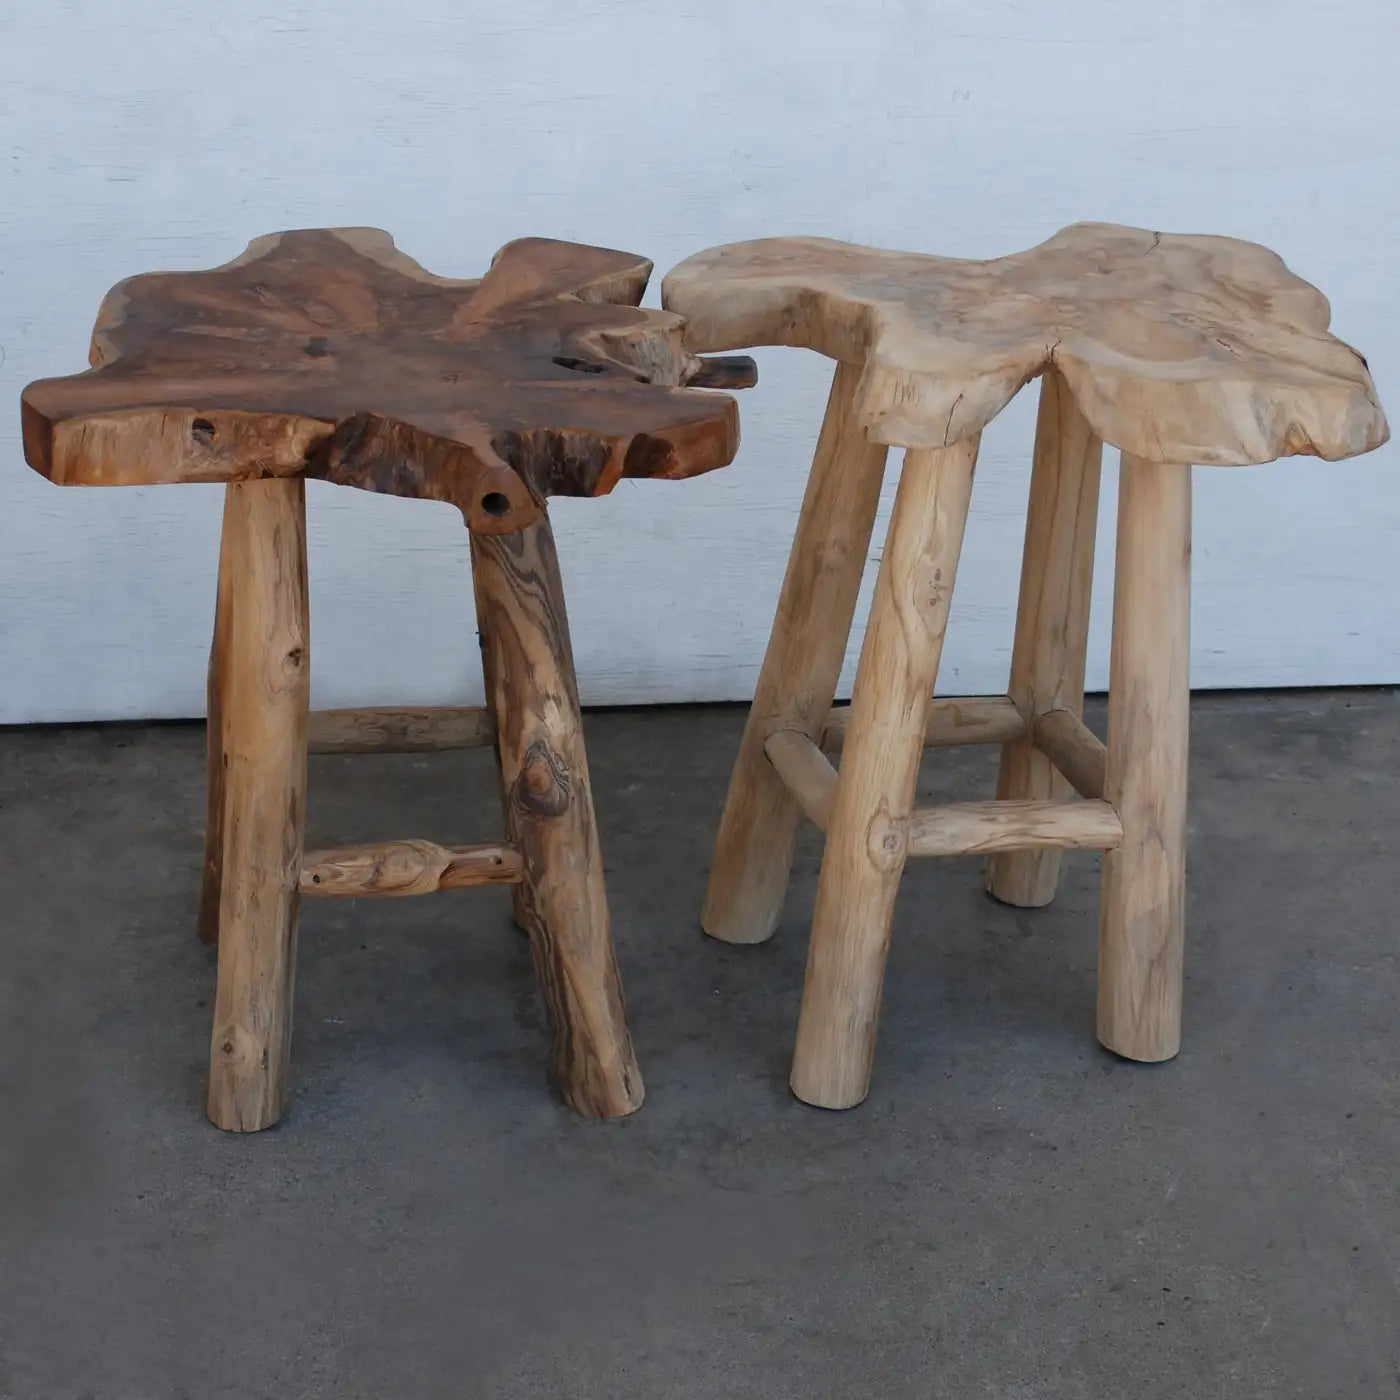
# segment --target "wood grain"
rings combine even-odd
[[[358,845],[309,853],[305,858],[298,885],[302,897],[410,896],[491,884],[516,884],[524,878],[524,864],[517,850],[500,842],[447,848],[425,840],[402,840]]]
[[[114,287],[99,312],[88,373],[33,383],[23,392],[24,452],[33,468],[62,484],[130,484],[310,476],[374,491],[452,502],[477,532],[511,531],[531,521],[546,495],[602,495],[623,476],[682,478],[723,466],[738,447],[737,407],[727,396],[681,387],[691,376],[742,379],[737,367],[710,369],[683,348],[680,317],[638,306],[652,265],[634,254],[542,239],[521,239],[502,248],[484,278],[466,281],[433,276],[396,249],[389,235],[372,229],[311,229],[264,235],[232,262],[206,272],[142,274]]]
[[[821,829],[825,830],[829,820],[838,780],[837,772],[819,748],[805,733],[781,729],[769,737],[764,746],[765,752],[778,775],[797,801],[804,814]]]
[[[924,747],[955,746],[969,744],[1000,743],[1026,733],[1026,721],[1012,700],[1005,696],[981,697],[939,697],[932,700],[924,737]],[[843,748],[850,715],[850,706],[837,706],[832,708],[822,734],[821,747],[828,752],[838,752]]]
[[[915,447],[945,446],[981,431],[1027,381],[1054,367],[1098,437],[1134,455],[1158,461],[1239,465],[1301,453],[1336,459],[1368,451],[1386,440],[1388,430],[1364,359],[1327,332],[1331,314],[1326,299],[1266,248],[1236,239],[1166,234],[1108,224],[1072,224],[1036,248],[986,262],[882,250],[818,238],[772,238],[711,248],[684,261],[664,279],[663,304],[687,317],[687,343],[699,351],[769,344],[807,346],[838,360],[864,365],[855,405],[856,418],[878,442]]]
[[[644,1092],[626,1025],[623,998],[613,945],[558,561],[547,514],[533,524],[515,535],[472,535],[472,560],[487,693],[496,721],[508,840],[523,856],[526,919],[535,969],[552,1030],[551,1073],[564,1099],[581,1114],[614,1118],[639,1108]]]
[[[1109,734],[1105,796],[1120,813],[1123,843],[1103,859],[1100,911],[1098,1033],[1102,1045],[1132,1060],[1155,1061],[1172,1058],[1179,1050],[1184,944],[1189,682],[1191,467],[1141,461],[1125,455],[1120,473],[1118,527],[1109,702]]]
[[[1103,444],[1076,405],[1063,376],[1053,367],[1042,378],[1009,688],[1011,698],[1029,724],[1045,711],[1060,709],[1079,717],[1082,711]],[[995,856],[986,863],[985,886],[994,897],[1015,907],[1041,907],[1053,900],[1059,882],[1060,856],[1056,849],[1040,849]],[[1003,746],[996,795],[1003,800],[1064,800],[1071,792],[1069,783],[1028,733]]]
[[[1055,709],[1037,717],[1034,730],[1034,742],[1074,790],[1086,798],[1095,799],[1103,797],[1106,784],[1107,751],[1105,745],[1084,724],[1077,714],[1067,709]]]
[[[489,709],[465,707],[376,707],[372,708],[313,711],[309,717],[308,748],[312,754],[354,754],[424,752],[471,748],[495,743],[495,723]]]
[[[296,938],[306,801],[306,733],[309,696],[309,660],[304,483],[268,480],[235,484],[227,490],[224,533],[226,574],[235,592],[219,641],[220,731],[225,786],[222,829],[222,865],[218,922],[218,965],[207,1111],[214,1125],[233,1131],[257,1131],[277,1121],[283,1111],[291,1033]]]
[[[978,446],[975,436],[947,449],[906,452],[855,684],[850,722],[818,886],[791,1082],[797,1097],[825,1108],[849,1107],[863,1100],[868,1088],[894,903],[907,852],[907,828],[962,542]]]
[[[224,743],[221,720],[223,682],[234,592],[228,539],[231,502],[230,493],[226,487],[216,592],[215,620],[208,664],[206,691],[206,812],[204,836],[204,857],[197,928],[200,939],[210,945],[217,944],[222,876],[225,790]]]
[[[908,824],[908,855],[940,857],[1040,849],[1106,850],[1121,844],[1123,829],[1117,813],[1107,801],[999,800],[984,802],[955,803],[913,811]]]
[[[815,740],[825,727],[842,666],[879,499],[887,449],[869,443],[853,417],[852,402],[861,371],[855,365],[837,365],[768,646],[730,782],[714,850],[701,922],[708,935],[730,943],[761,943],[774,932],[786,894],[801,809],[764,754],[766,739],[780,730],[795,730]]]

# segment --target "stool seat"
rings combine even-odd
[[[1333,460],[1368,451],[1386,441],[1387,426],[1362,356],[1328,333],[1331,310],[1323,294],[1291,273],[1277,253],[1233,238],[1165,234],[1103,223],[1079,223],[1024,252],[984,262],[889,251],[819,238],[771,238],[716,247],[681,262],[664,280],[664,304],[686,318],[689,348],[712,351],[759,345],[802,346],[863,369],[853,408],[873,442],[916,448],[944,447],[982,430],[1026,383],[1053,366],[1061,375],[1099,439],[1148,460],[1218,465],[1253,464],[1300,452]]]
[[[1054,898],[1063,850],[1102,850],[1097,1035],[1104,1046],[1135,1061],[1168,1060],[1179,1051],[1184,936],[1192,465],[1249,465],[1300,452],[1336,460],[1378,447],[1389,433],[1363,358],[1328,332],[1328,301],[1263,247],[1229,238],[1168,235],[1104,224],[1075,224],[1030,251],[984,262],[888,251],[813,238],[770,239],[713,248],[684,261],[665,278],[663,304],[685,316],[692,351],[767,344],[811,347],[838,362],[769,644],[721,819],[701,922],[708,934],[731,943],[760,943],[776,929],[803,815],[826,833],[790,1084],[799,1098],[830,1108],[852,1107],[868,1092],[893,907],[907,858],[985,853],[987,891],[1006,904],[1036,908]],[[983,429],[1031,378],[1042,379],[1008,694],[955,700],[933,698]],[[1084,676],[1103,443],[1121,448],[1108,744],[1083,724]],[[995,800],[914,806],[919,765],[926,746],[973,742],[1003,746]],[[906,449],[849,709],[832,709],[892,445]]]
[[[26,460],[57,484],[225,483],[225,505],[208,684],[207,807],[199,933],[220,950],[206,1112],[220,1128],[253,1132],[277,1122],[285,1101],[300,898],[403,897],[483,885],[510,885],[514,918],[527,934],[551,1032],[550,1073],[565,1101],[586,1116],[621,1117],[643,1101],[617,973],[563,592],[545,499],[552,495],[603,496],[623,477],[686,478],[727,464],[738,446],[737,404],[696,387],[740,387],[754,379],[751,359],[701,361],[684,348],[677,314],[638,308],[652,264],[630,253],[534,238],[507,244],[480,280],[433,276],[374,228],[271,233],[214,271],[141,275],[117,285],[100,308],[87,373],[31,383],[22,398]],[[455,504],[467,520],[487,707],[392,708],[309,713],[310,654],[304,478]],[[496,748],[506,839],[457,845],[411,837],[304,851],[308,752],[412,752],[478,745]]]
[[[481,280],[436,277],[407,256],[379,229],[291,230],[258,238],[236,260],[210,271],[146,274],[123,281],[104,299],[93,334],[90,372],[31,384],[22,396],[26,456],[35,468],[59,484],[143,484],[305,476],[397,495],[449,501],[462,509],[473,529],[490,533],[516,531],[536,517],[544,496],[602,496],[624,475],[677,478],[712,470],[732,460],[739,432],[734,401],[678,386],[715,372],[682,349],[680,317],[638,307],[652,264],[632,254],[533,237],[503,247]]]

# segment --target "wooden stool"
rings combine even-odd
[[[26,460],[57,484],[227,483],[209,683],[208,814],[200,932],[220,947],[207,1114],[218,1127],[249,1132],[274,1124],[284,1108],[299,896],[409,895],[483,884],[513,884],[552,1029],[552,1077],[573,1109],[599,1118],[629,1114],[643,1101],[614,955],[561,585],[545,497],[605,495],[622,476],[684,478],[729,463],[738,444],[735,401],[677,386],[749,382],[751,361],[699,362],[682,350],[679,317],[637,308],[652,265],[628,253],[535,239],[508,244],[482,280],[459,281],[430,275],[376,229],[276,233],[254,241],[240,258],[214,271],[140,276],[119,284],[102,303],[88,373],[33,383],[22,396]],[[484,710],[364,710],[309,716],[313,752],[385,752],[495,743],[508,841],[449,848],[409,839],[303,855],[308,724],[309,664],[304,477],[458,505],[469,527],[488,704]]]
[[[800,1099],[834,1109],[858,1104],[867,1093],[893,906],[906,856],[988,853],[987,889],[1012,905],[1045,905],[1056,890],[1060,849],[1102,849],[1098,1039],[1132,1060],[1167,1060],[1179,1049],[1184,908],[1191,463],[1235,466],[1303,452],[1334,460],[1377,447],[1388,434],[1364,360],[1329,334],[1327,300],[1257,244],[1087,224],[1070,227],[1036,249],[990,262],[959,261],[796,237],[712,248],[684,262],[665,279],[664,304],[685,316],[692,350],[772,344],[808,346],[838,362],[775,624],[722,817],[703,916],[705,931],[730,943],[760,942],[772,934],[786,889],[799,811],[827,831],[791,1083]],[[1030,378],[1043,376],[1009,696],[961,700],[932,699],[982,429]],[[1080,718],[1102,442],[1122,449],[1107,752]],[[926,744],[1002,743],[998,799],[913,810],[918,768]],[[831,709],[876,512],[888,445],[906,450],[849,712]],[[839,777],[823,751],[843,751]]]

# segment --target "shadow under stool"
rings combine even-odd
[[[709,935],[738,944],[769,938],[781,913],[801,814],[826,832],[791,1079],[797,1097],[830,1109],[857,1105],[868,1092],[893,906],[907,857],[986,853],[988,891],[1010,905],[1043,906],[1055,895],[1062,849],[1102,849],[1097,1036],[1105,1047],[1135,1061],[1167,1060],[1179,1051],[1184,920],[1192,464],[1230,467],[1304,453],[1337,460],[1378,447],[1388,432],[1364,359],[1328,333],[1328,302],[1264,247],[1227,238],[1166,235],[1112,225],[1075,224],[1030,251],[986,262],[886,251],[815,238],[776,238],[711,248],[683,262],[664,279],[663,304],[685,316],[692,351],[784,344],[813,349],[838,362],[771,636],[722,815],[702,919]],[[1009,694],[973,699],[933,699],[982,430],[1031,378],[1042,384]],[[1102,443],[1121,449],[1107,749],[1082,722],[1085,658]],[[996,800],[913,808],[923,747],[983,742],[1003,745]],[[905,452],[849,709],[832,709],[891,445]]]
[[[684,478],[728,464],[738,445],[735,400],[687,386],[736,387],[752,381],[752,361],[701,362],[683,349],[679,316],[638,308],[652,265],[633,254],[535,238],[507,244],[481,280],[435,277],[372,228],[268,234],[230,263],[210,271],[140,275],[116,286],[99,309],[88,373],[32,383],[23,393],[24,449],[31,466],[58,484],[225,483],[225,502],[208,695],[208,803],[200,932],[219,947],[207,1113],[219,1128],[252,1132],[277,1122],[286,1099],[299,898],[306,896],[405,896],[486,884],[512,884],[552,1031],[551,1075],[564,1099],[583,1115],[614,1118],[643,1101],[614,954],[563,595],[546,498],[605,495],[621,477]],[[456,505],[469,528],[487,707],[309,713],[310,652],[304,478]],[[379,752],[494,744],[507,839],[454,847],[407,839],[304,854],[308,739],[318,751]]]

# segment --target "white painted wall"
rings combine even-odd
[[[1113,0],[667,0],[644,6],[620,0],[278,0],[5,0],[0,26],[0,722],[201,714],[220,507],[217,487],[59,491],[23,467],[16,400],[25,381],[81,367],[92,316],[106,287],[135,270],[212,266],[265,230],[324,224],[378,224],[434,271],[471,276],[507,238],[532,232],[644,251],[663,269],[709,242],[803,232],[972,257],[1018,250],[1078,218],[1241,235],[1270,244],[1332,297],[1337,332],[1365,349],[1390,409],[1400,415],[1400,174],[1394,152],[1400,114],[1400,6],[1386,0],[1194,0],[1152,6]],[[736,698],[751,693],[817,428],[829,366],[813,355],[760,351],[762,386],[743,397],[745,448],[733,468],[685,486],[626,482],[610,499],[555,507],[584,697],[591,702]],[[1198,471],[1193,667],[1198,686],[1400,682],[1400,450],[1391,446],[1357,463]],[[311,487],[315,704],[446,702],[479,695],[465,535],[451,508]],[[1032,417],[1026,397],[988,431],[941,690],[999,690],[1007,667]],[[1106,680],[1112,472],[1105,495],[1091,683]]]

